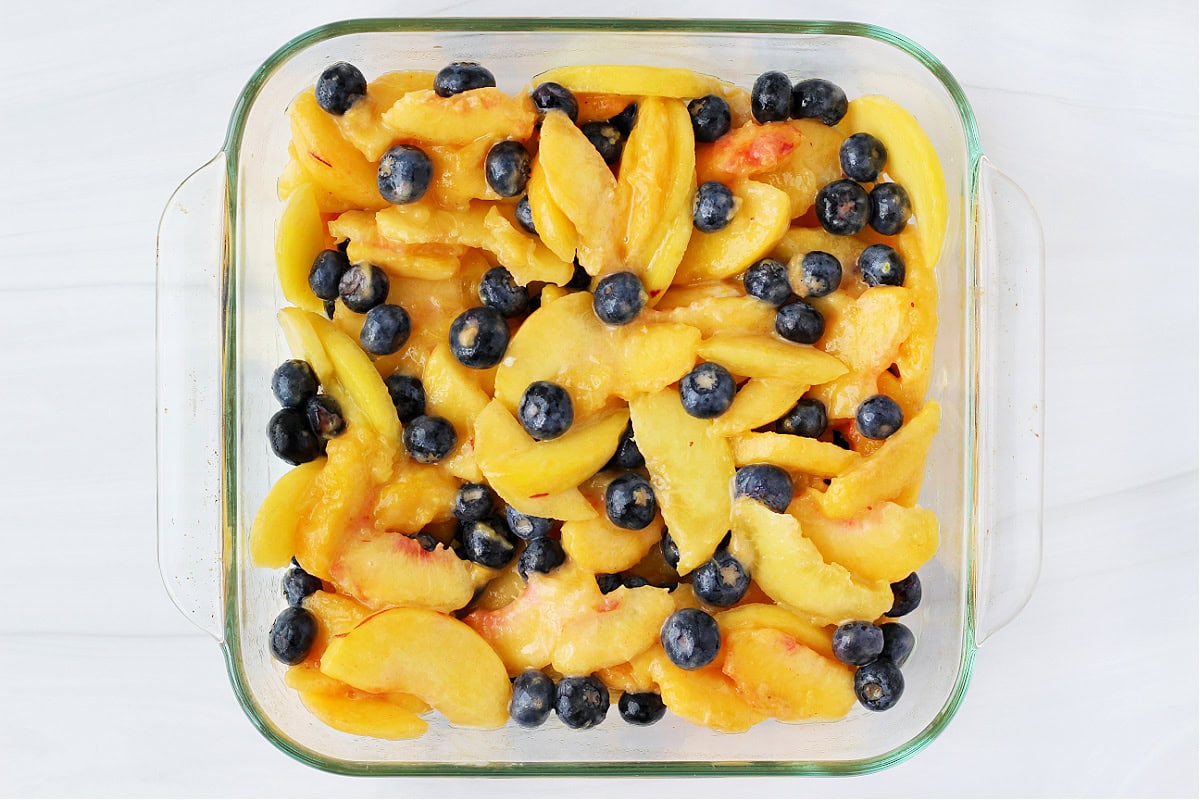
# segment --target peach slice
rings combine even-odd
[[[462,146],[442,145],[429,145],[426,150],[433,164],[433,177],[428,192],[434,201],[445,208],[459,210],[467,209],[473,200],[499,200],[500,196],[487,184],[485,173],[485,163],[488,152],[496,142],[493,138],[481,138]]]
[[[428,356],[422,376],[422,381],[426,394],[426,413],[442,416],[452,423],[457,433],[457,446],[450,459],[469,453],[473,463],[478,464],[477,443],[473,445],[475,420],[490,401],[486,386],[495,370],[472,370],[462,365],[453,355],[447,337],[437,343]]]
[[[656,307],[657,311],[664,311],[702,304],[712,299],[745,298],[744,290],[737,280],[723,280],[721,281],[709,281],[682,286],[676,285],[671,287],[662,297]]]
[[[716,618],[723,633],[745,630],[774,629],[788,634],[801,644],[830,659],[834,658],[832,647],[832,632],[828,629],[817,626],[782,606],[765,603],[747,603],[719,613]]]
[[[856,297],[866,287],[856,275],[855,266],[859,256],[869,243],[852,236],[842,236],[831,234],[820,228],[792,227],[787,231],[771,253],[772,257],[788,265],[790,282],[794,291],[802,288],[802,259],[807,253],[815,251],[827,252],[837,258],[843,269],[842,291]],[[825,299],[830,299],[837,296],[832,294]]]
[[[277,182],[277,194],[280,200],[288,200],[294,192],[305,186],[311,186],[314,192],[315,201],[321,214],[339,214],[352,209],[354,205],[339,198],[316,183],[301,164],[293,144],[289,143],[288,147],[289,159]]]
[[[369,262],[387,270],[390,275],[440,281],[458,274],[461,257],[465,251],[461,246],[431,244],[415,245],[394,242],[380,235],[377,228],[374,212],[360,210],[346,211],[328,224],[329,234],[338,240],[348,239],[347,256],[352,263]]]
[[[556,82],[576,93],[610,94],[652,97],[667,97],[689,99],[722,92],[722,84],[719,80],[681,68],[616,65],[586,65],[561,67],[549,70],[538,75],[533,79],[534,86],[543,82]]]
[[[733,443],[735,463],[739,466],[757,463],[770,463],[789,471],[824,477],[832,477],[844,474],[862,462],[862,457],[856,452],[843,449],[837,445],[810,438],[776,433],[745,433],[735,438]]]
[[[316,257],[326,246],[325,228],[316,199],[316,191],[312,183],[302,183],[288,198],[276,229],[275,248],[276,268],[280,286],[287,301],[305,310],[317,312],[322,310],[322,301],[314,295],[308,283],[308,275]]]
[[[588,571],[598,574],[606,574],[620,572],[635,566],[662,537],[663,525],[661,517],[657,517],[649,526],[640,530],[627,530],[613,525],[604,514],[599,514],[593,520],[565,522],[562,527],[561,538],[563,549],[570,558]]]
[[[562,674],[586,674],[625,662],[653,646],[658,640],[660,630],[667,617],[674,611],[674,604],[666,589],[645,586],[632,589],[621,587],[606,595],[601,595],[597,586],[585,609],[564,622],[551,653],[551,665]]]
[[[752,378],[740,387],[730,408],[714,421],[713,432],[723,436],[738,436],[754,429],[771,423],[786,414],[809,388],[807,384],[798,384],[788,380]],[[739,457],[735,443],[735,462]]]
[[[429,724],[414,713],[391,701],[387,697],[354,693],[350,694],[334,694],[300,691],[299,695],[302,703],[318,720],[335,729],[349,734],[388,740],[416,739],[427,731]]]
[[[785,722],[813,719],[837,719],[843,717],[854,705],[853,671],[840,663],[821,656],[785,631],[768,628],[752,630],[735,630],[722,637],[725,655],[722,671],[733,680],[740,694],[748,704]]]
[[[540,157],[533,160],[531,175],[527,185],[527,191],[531,214],[537,234],[544,244],[559,258],[565,262],[573,261],[579,242],[579,235],[574,225],[557,204],[551,195],[546,180],[545,172]]]
[[[339,591],[375,609],[397,606],[417,607],[449,612],[464,607],[473,597],[475,586],[469,565],[444,546],[438,545],[431,551],[425,551],[417,541],[403,534],[387,532],[380,533],[364,530],[356,535],[348,536],[331,568],[332,581]]]
[[[356,208],[379,209],[388,205],[379,193],[377,183],[377,163],[370,161],[352,144],[344,138],[333,117],[318,106],[312,90],[306,90],[295,98],[288,112],[294,147],[301,164],[317,185]]]
[[[505,607],[516,600],[524,590],[526,583],[517,570],[517,562],[515,561],[492,578],[481,591],[473,604],[474,608],[490,611],[494,611]]]
[[[707,339],[698,346],[698,355],[702,358],[719,363],[734,374],[755,378],[764,378],[814,385],[825,383],[846,373],[846,366],[836,358],[815,348],[796,344],[766,335],[720,334]]]
[[[467,145],[483,137],[496,141],[509,139],[524,140],[531,136],[537,116],[528,95],[509,96],[493,86],[462,93],[447,98],[439,97],[432,89],[407,92],[382,114],[382,121],[399,139],[412,140],[434,145]]]
[[[775,122],[763,124],[752,122],[731,130],[711,145],[702,149],[697,161],[697,178],[700,182],[714,180],[728,184],[738,178],[745,178],[774,170],[787,160],[791,154],[803,142],[801,132],[787,122]]]
[[[372,610],[352,598],[334,593],[319,590],[303,599],[303,606],[314,615],[317,621],[317,636],[305,663],[318,661],[332,638],[347,633],[372,614]]]
[[[318,458],[313,461],[297,466],[287,472],[272,486],[255,516],[250,530],[250,553],[252,562],[257,566],[271,568],[285,567],[295,553],[297,524],[301,516],[307,513],[307,502],[312,484],[325,465],[325,458]]]
[[[841,177],[839,150],[844,137],[836,128],[826,126],[815,120],[791,120],[787,124],[800,134],[800,140],[785,158],[767,171],[757,175],[756,179],[781,190],[788,194],[791,204],[791,217],[795,219],[805,214],[813,205],[816,194],[820,188]]]
[[[402,96],[413,91],[430,90],[434,87],[435,73],[427,71],[398,71],[383,74],[367,84],[367,93],[342,115],[333,118],[343,136],[363,153],[368,160],[377,162],[396,139],[395,134],[382,124],[382,114],[392,107]]]
[[[430,465],[420,464],[414,461],[405,461],[395,478],[381,488],[372,515],[378,526],[386,530],[409,534],[418,533],[431,523],[442,522],[452,519],[452,510],[460,482],[450,475],[440,464]]]
[[[743,332],[749,334],[769,335],[774,329],[775,309],[754,298],[742,295],[727,297],[718,296],[701,298],[685,305],[674,305],[668,308],[657,308],[645,313],[649,321],[681,323],[697,328],[705,337]],[[676,300],[681,294],[676,290],[672,290],[671,294],[676,294]]]
[[[741,202],[735,217],[724,229],[713,233],[698,233],[692,237],[678,269],[676,280],[683,283],[712,279],[723,279],[740,273],[775,247],[787,231],[790,221],[790,201],[787,194],[767,184],[747,180],[736,183],[732,188],[734,194]]]
[[[732,681],[723,673],[717,662],[697,670],[684,670],[672,664],[660,648],[649,664],[649,672],[659,689],[665,704],[676,715],[695,724],[729,733],[743,732],[766,719],[766,715],[747,704]]]

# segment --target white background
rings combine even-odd
[[[598,796],[790,796],[1197,795],[1197,9],[1194,0],[1143,2],[853,3],[612,0],[575,9],[559,0],[362,2],[55,3],[2,1],[0,15],[0,529],[0,794],[162,794]],[[340,16],[541,14],[843,18],[874,22],[905,33],[938,55],[967,88],[989,156],[1028,191],[1045,224],[1047,265],[1046,533],[1042,581],[1025,613],[984,647],[965,703],[946,733],[905,765],[865,778],[661,781],[373,780],[328,776],[288,760],[252,730],[229,689],[219,649],[176,613],[161,587],[155,564],[154,357],[154,236],[158,215],[175,185],[218,148],[233,101],[259,61],[297,33]]]

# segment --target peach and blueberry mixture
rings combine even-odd
[[[283,679],[315,717],[342,732],[391,739],[419,737],[433,711],[457,727],[541,726],[553,714],[570,729],[599,725],[614,702],[626,722],[648,726],[669,712],[696,725],[737,733],[769,718],[787,722],[841,718],[856,704],[883,711],[902,698],[904,664],[916,642],[900,618],[921,602],[917,571],[938,549],[938,520],[918,504],[925,458],[938,427],[939,406],[926,399],[936,327],[936,266],[946,222],[946,194],[937,155],[913,116],[883,96],[848,97],[830,81],[765,72],[749,91],[688,70],[629,66],[572,66],[544,72],[530,89],[507,95],[483,65],[459,61],[436,73],[395,71],[369,81],[351,64],[334,64],[290,105],[291,155],[277,186],[284,205],[275,240],[283,332],[294,357],[277,368],[270,384],[281,407],[267,426],[272,451],[294,466],[271,488],[251,527],[250,552],[256,566],[282,569],[286,607],[268,631],[269,652],[288,667]]]

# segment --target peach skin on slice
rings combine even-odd
[[[251,526],[250,539],[250,551],[252,562],[257,566],[271,568],[285,567],[295,553],[297,524],[301,515],[306,513],[305,503],[314,480],[324,466],[326,459],[319,458],[295,467],[285,474],[273,485],[256,514]]]
[[[427,731],[428,723],[415,714],[381,696],[358,694],[333,694],[299,691],[301,702],[316,718],[334,729],[354,735],[390,740],[418,738]]]
[[[452,551],[441,545],[428,552],[414,539],[400,533],[381,532],[363,529],[358,534],[347,536],[331,569],[332,581],[339,591],[375,609],[397,606],[417,607],[449,612],[463,607],[471,600],[475,588],[469,565]]]
[[[740,694],[749,705],[784,722],[812,719],[837,719],[843,717],[854,705],[853,671],[840,663],[820,655],[785,631],[769,628],[753,630],[735,630],[722,637],[725,656],[722,671],[734,681]]]

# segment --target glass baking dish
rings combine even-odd
[[[896,764],[924,747],[948,724],[962,699],[979,646],[1023,607],[1036,583],[1040,563],[1042,498],[1043,272],[1040,224],[1025,195],[983,157],[974,117],[959,84],[931,54],[903,36],[872,26],[839,22],[472,19],[381,19],[340,22],[300,35],[268,58],[240,93],[221,151],[180,185],[163,214],[158,241],[158,516],[160,569],[171,598],[188,617],[221,644],[234,690],[253,724],[276,746],[305,763],[334,772],[370,775],[577,775],[858,774]],[[268,380],[274,366],[289,355],[274,314],[283,303],[274,272],[274,229],[282,206],[275,193],[290,137],[285,108],[331,62],[348,59],[370,76],[394,69],[436,69],[455,59],[480,60],[494,72],[502,89],[515,92],[541,70],[570,64],[625,63],[692,68],[746,86],[767,69],[830,78],[850,95],[885,94],[909,109],[928,131],[944,166],[950,204],[948,233],[938,267],[940,324],[931,392],[943,408],[942,428],[932,447],[921,502],[941,519],[942,541],[937,557],[922,570],[925,601],[908,621],[919,643],[906,668],[906,698],[882,715],[857,709],[842,721],[791,725],[768,721],[742,734],[719,734],[670,717],[646,729],[621,724],[615,715],[595,730],[565,734],[554,719],[540,729],[461,730],[433,720],[426,737],[397,742],[358,738],[329,729],[307,713],[267,652],[265,632],[281,607],[278,572],[250,566],[246,532],[260,501],[287,466],[272,456],[263,432],[273,409]]]

